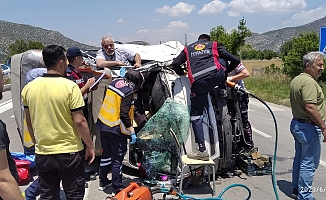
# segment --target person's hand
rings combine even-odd
[[[95,157],[95,151],[93,145],[86,145],[85,150],[85,160],[89,160],[88,164],[90,164],[94,161]]]
[[[230,76],[232,77],[227,77],[227,81],[232,82],[232,78],[234,77]]]
[[[137,63],[136,64],[135,62],[134,67],[137,68],[141,67],[141,64]]]
[[[131,140],[130,144],[135,144],[137,137],[134,131],[133,133],[132,131],[131,136]]]
[[[326,129],[324,130],[322,130],[322,134],[324,138],[323,137],[323,142],[326,142]]]
[[[86,66],[86,67],[90,67],[90,65],[87,61],[86,63],[84,60],[82,64]]]
[[[126,64],[124,62],[118,61],[117,62],[117,66],[125,66]]]
[[[86,83],[85,86],[86,84],[87,88],[90,88],[95,82],[95,77],[91,77],[93,78],[89,78]]]

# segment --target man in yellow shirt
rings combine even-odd
[[[35,151],[36,155],[35,159],[39,174],[39,180],[41,195],[40,199],[55,199],[60,185],[61,180],[67,199],[83,199],[85,191],[85,185],[83,159],[89,159],[89,163],[93,162],[95,155],[94,147],[91,139],[88,125],[83,113],[84,101],[78,85],[64,77],[66,73],[67,65],[67,58],[64,48],[56,45],[48,45],[42,52],[43,59],[47,69],[47,73],[31,82],[24,87],[22,92],[22,96],[28,129],[35,144]],[[85,151],[84,149],[81,139],[85,142]]]

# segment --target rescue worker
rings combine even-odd
[[[241,148],[244,153],[248,153],[252,151],[254,147],[254,144],[252,136],[252,131],[251,124],[249,121],[248,115],[249,95],[246,93],[242,93],[236,95],[237,99],[240,110],[241,118],[243,127],[243,131],[244,135],[243,136],[238,143],[239,147]],[[231,82],[234,82],[239,85],[242,89],[246,90],[243,79],[248,77],[250,76],[249,72],[241,62],[234,70],[229,73],[228,74],[227,80]],[[236,110],[232,109],[229,107],[229,112],[232,111],[231,116],[235,116],[236,112]],[[234,106],[232,101],[230,106]]]
[[[79,71],[77,71],[79,67],[83,65],[83,59],[81,50],[77,47],[70,47],[72,48],[68,48],[66,53],[68,61],[69,62],[68,67],[66,71],[67,72],[66,77],[71,80],[75,82],[77,84],[81,91],[85,102],[85,107],[83,110],[84,115],[87,120],[88,118],[88,98],[87,94],[90,92],[89,89],[95,82],[95,77],[90,78],[85,82],[84,78],[83,77]],[[98,89],[95,86],[93,90],[94,90]]]
[[[99,190],[103,191],[112,184],[112,197],[123,188],[122,183],[122,162],[127,150],[127,138],[131,138],[130,144],[134,144],[137,138],[132,124],[134,112],[134,106],[133,104],[136,99],[136,92],[142,87],[144,80],[143,75],[139,72],[135,70],[130,70],[126,73],[124,78],[118,78],[110,83],[106,92],[99,114],[98,119],[96,124],[100,131],[101,142],[103,150],[99,170]],[[107,176],[110,170],[112,168],[112,180],[108,180]]]
[[[188,75],[191,85],[191,92],[190,96],[191,102],[191,111],[190,113],[192,126],[195,136],[195,140],[199,147],[195,152],[191,152],[187,154],[188,158],[203,160],[209,160],[209,155],[206,149],[203,127],[203,112],[204,108],[207,103],[207,95],[215,86],[226,82],[226,77],[225,72],[226,68],[219,63],[219,57],[230,63],[228,66],[227,71],[231,71],[237,67],[240,63],[240,59],[233,55],[223,48],[220,48],[217,41],[210,42],[210,36],[206,34],[201,34],[197,41],[185,47],[183,51],[176,57],[172,63],[173,68],[178,75],[185,75],[181,65],[187,61],[187,67]]]

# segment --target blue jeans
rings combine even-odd
[[[39,178],[35,179],[31,185],[25,190],[25,200],[36,200],[36,197],[40,195],[40,192],[38,179]],[[61,200],[60,194],[60,190],[59,189],[57,196],[57,200]]]
[[[25,196],[26,198],[24,199],[29,200],[36,200],[36,197],[40,195],[39,185],[38,181],[38,177],[37,179],[33,181],[33,182],[25,191]]]
[[[312,192],[312,184],[315,171],[318,167],[320,159],[321,150],[322,134],[321,129],[317,126],[310,124],[301,123],[294,119],[292,119],[290,126],[290,130],[294,138],[295,142],[295,154],[293,162],[292,179],[292,187],[298,189],[299,193],[297,199],[300,200],[308,200],[313,199]]]

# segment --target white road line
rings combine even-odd
[[[267,138],[270,138],[273,137],[263,132],[252,127],[252,130],[257,133]]]
[[[320,161],[320,165],[324,166],[325,168],[326,166],[326,162],[321,160]]]
[[[13,100],[9,100],[9,101],[4,102],[0,104],[0,114],[5,112],[10,109],[13,108],[12,101]]]
[[[0,104],[0,107],[13,101],[12,100],[12,99],[9,100],[4,102]]]
[[[257,133],[265,137],[269,138],[273,137],[263,132],[252,127],[252,130]],[[321,165],[325,167],[326,167],[326,162],[322,160],[320,160],[320,165]]]

